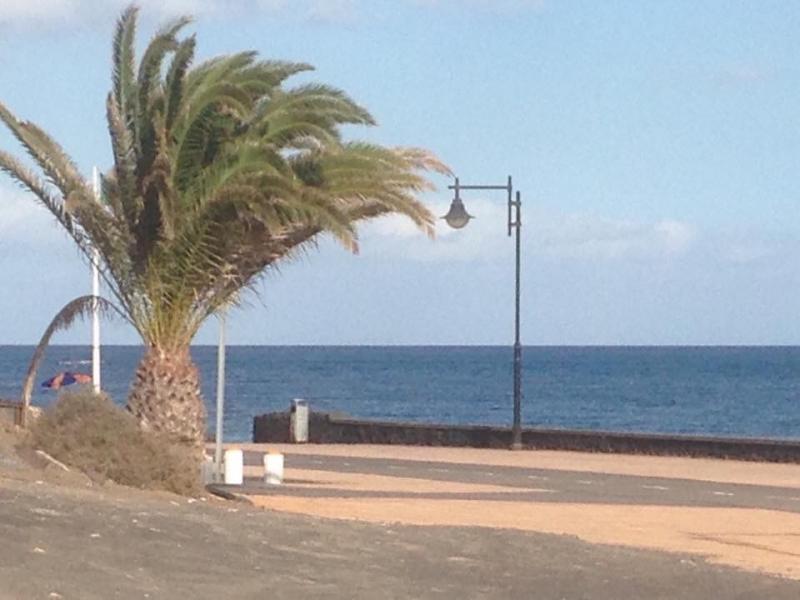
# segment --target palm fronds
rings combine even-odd
[[[119,18],[113,39],[111,89],[105,106],[114,164],[102,177],[101,193],[98,199],[65,151],[37,126],[20,120],[0,103],[0,117],[31,158],[35,169],[0,151],[0,168],[32,193],[60,222],[88,257],[96,247],[102,258],[102,273],[121,308],[148,345],[169,349],[187,346],[203,321],[264,272],[327,232],[352,252],[358,249],[357,222],[389,213],[403,214],[432,236],[434,218],[417,196],[431,187],[425,172],[448,173],[447,167],[426,151],[343,141],[343,125],[374,125],[374,118],[342,91],[321,83],[286,87],[288,78],[312,68],[304,63],[262,60],[253,52],[242,52],[195,63],[196,37],[180,37],[190,19],[177,19],[158,30],[137,60],[135,49],[138,10],[131,5]]]

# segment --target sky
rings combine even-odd
[[[265,57],[310,62],[317,70],[292,84],[314,80],[341,87],[373,113],[379,126],[347,130],[348,137],[387,144],[421,146],[438,154],[466,184],[503,184],[509,174],[522,195],[522,337],[524,344],[800,344],[800,225],[800,2],[763,0],[609,0],[142,0],[141,45],[161,20],[180,14],[195,14],[201,59],[251,48]],[[450,230],[440,221],[435,240],[429,240],[403,219],[388,217],[361,227],[361,253],[353,256],[324,238],[316,251],[271,273],[230,317],[227,338],[232,344],[508,344],[513,340],[514,244],[506,235],[506,210],[503,192],[465,192],[462,199],[475,218],[464,230]],[[110,86],[110,46],[114,21],[126,2],[113,0],[0,0],[0,99],[19,116],[45,127],[74,157],[87,176],[93,165],[108,169],[112,158],[104,121],[104,98]],[[60,306],[91,289],[89,269],[43,208],[0,175],[0,344],[34,344]],[[437,191],[422,198],[436,214],[444,214],[451,198],[447,178],[436,176]],[[137,334],[122,323],[107,323],[102,332],[106,343],[137,343]],[[79,324],[55,337],[54,343],[88,342],[89,324]],[[197,343],[215,343],[218,325],[213,320],[198,334]],[[0,149],[22,152],[2,130]]]

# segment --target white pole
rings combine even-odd
[[[96,301],[93,303],[92,318],[92,380],[95,393],[99,393],[101,389],[101,367],[100,344],[100,334],[99,305]],[[99,253],[96,247],[93,249],[92,266],[92,292],[93,296],[98,297],[100,293],[99,268]],[[93,171],[93,187],[96,200],[99,202],[100,197],[98,168],[94,166]]]
[[[217,481],[222,481],[222,455],[223,433],[224,402],[225,380],[225,337],[226,315],[224,310],[219,313],[219,334],[217,370],[217,381],[216,424],[215,449],[215,458]]]

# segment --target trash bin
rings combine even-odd
[[[298,399],[294,399],[290,408],[290,439],[292,443],[308,443],[308,438],[309,409],[308,404],[305,400]]]

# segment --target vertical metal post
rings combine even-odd
[[[99,264],[100,258],[98,249],[94,247],[92,255],[92,294],[95,298],[92,305],[92,380],[94,392],[98,394],[101,390],[101,370],[100,337],[99,305],[96,299],[100,295],[99,286]],[[93,167],[93,189],[96,201],[100,202],[99,176],[97,167]]]
[[[219,315],[220,324],[219,333],[217,375],[217,383],[216,422],[215,449],[215,459],[216,477],[218,482],[223,481],[222,472],[222,455],[224,411],[225,369],[225,336],[226,314],[224,310]]]
[[[512,219],[513,195],[512,178],[509,174],[507,182],[508,204],[508,213],[507,217],[508,225],[508,236],[510,237],[512,234],[512,228],[514,227],[514,223]]]
[[[516,236],[515,244],[516,248],[515,258],[516,262],[515,285],[515,331],[514,354],[514,411],[512,431],[512,450],[518,450],[522,448],[521,422],[521,370],[522,366],[520,334],[521,266],[521,193],[516,191],[516,218],[515,222]]]
[[[478,190],[506,190],[508,197],[508,236],[512,236],[512,230],[516,229],[515,250],[515,338],[513,348],[513,419],[511,449],[516,450],[522,449],[521,408],[522,391],[521,387],[522,349],[520,338],[521,267],[521,195],[518,190],[515,195],[512,184],[512,177],[508,176],[507,185],[460,185],[459,179],[455,178],[455,186],[448,186],[455,191],[455,198],[451,207],[451,212],[457,201],[460,203],[459,194],[461,189]],[[451,225],[456,228],[461,228],[465,224]]]

